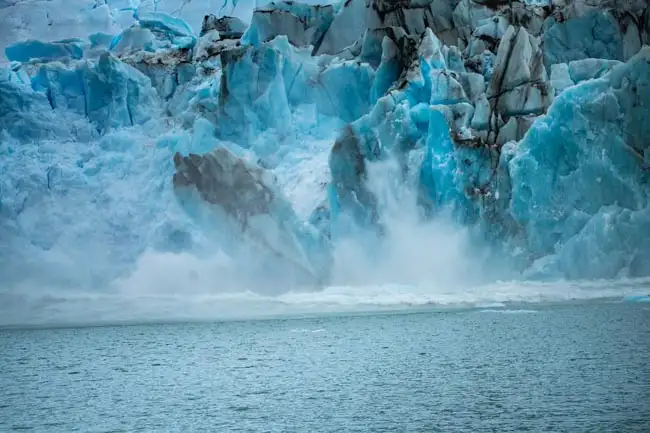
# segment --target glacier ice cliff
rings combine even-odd
[[[443,219],[469,231],[478,260],[508,263],[508,274],[532,279],[641,277],[650,275],[650,125],[650,12],[645,1],[526,0],[522,1],[432,0],[349,0],[321,5],[279,1],[253,7],[219,2],[74,1],[65,13],[47,1],[0,2],[0,19],[9,24],[0,36],[6,59],[0,71],[0,288],[19,288],[33,283],[69,287],[102,287],[133,272],[140,257],[151,251],[207,257],[218,252],[229,256],[255,283],[278,287],[318,287],[336,279],[339,245],[353,243],[370,259],[380,256],[387,240],[396,238],[396,220],[422,226]],[[439,247],[436,239],[419,236],[420,256]]]

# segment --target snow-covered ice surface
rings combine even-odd
[[[650,277],[650,125],[645,121],[650,113],[650,12],[645,2],[534,1],[481,4],[472,0],[415,1],[351,0],[324,7],[287,2],[263,4],[253,13],[253,2],[82,0],[66,2],[0,1],[0,42],[6,61],[0,68],[0,298],[6,323],[33,322],[40,316],[62,321],[77,308],[122,320],[118,313],[162,317],[172,308],[227,314],[230,305],[301,306],[292,312],[331,306],[461,305],[647,295],[648,282],[629,283],[630,278]],[[548,280],[583,281],[553,286]]]

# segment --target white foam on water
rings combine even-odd
[[[538,310],[518,309],[505,309],[501,310],[495,309],[484,309],[486,310],[481,310],[478,312],[483,313],[508,314],[536,314],[540,312]]]
[[[522,304],[551,303],[605,299],[623,302],[626,296],[639,296],[650,291],[650,279],[614,281],[537,283],[513,281],[472,287],[459,291],[430,286],[386,285],[354,286],[336,286],[308,292],[293,291],[277,295],[267,295],[252,291],[225,292],[200,290],[187,282],[178,291],[169,292],[170,285],[163,285],[160,292],[151,286],[139,291],[124,291],[111,293],[30,291],[24,293],[0,292],[0,325],[77,324],[201,320],[236,320],[257,319],[282,316],[295,317],[347,313],[373,312],[427,308],[432,310],[475,309],[486,313],[517,314],[534,312],[533,308],[522,308]],[[164,275],[159,275],[157,281],[164,280]],[[517,305],[508,309],[509,304]]]

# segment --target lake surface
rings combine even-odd
[[[517,432],[650,432],[650,303],[584,302],[547,305],[536,304],[459,310],[365,314],[214,323],[188,323],[48,329],[6,329],[0,331],[0,431],[71,432]]]

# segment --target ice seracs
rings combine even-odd
[[[79,34],[59,34],[61,14],[54,17],[52,41],[30,32],[2,43],[9,62],[0,68],[0,169],[3,174],[0,214],[0,235],[9,247],[0,245],[0,263],[29,264],[28,257],[62,257],[72,264],[91,251],[97,262],[86,261],[89,278],[126,273],[139,254],[149,248],[205,254],[219,249],[287,285],[317,284],[327,280],[334,245],[344,240],[372,245],[391,233],[381,195],[370,183],[370,174],[386,177],[416,198],[422,222],[448,216],[471,228],[475,240],[510,258],[525,276],[533,278],[596,278],[648,275],[648,168],[649,63],[647,2],[416,0],[353,0],[327,5],[272,2],[249,14],[250,22],[223,14],[222,5],[192,2],[185,7],[168,0],[156,3],[110,2],[97,8],[110,13],[110,24],[90,26],[89,17],[78,17]],[[100,230],[64,229],[83,214]],[[23,3],[0,9],[16,25]],[[102,253],[98,245],[124,245],[120,252]],[[83,206],[75,209],[73,197],[83,197]],[[398,170],[380,171],[387,160]]]
[[[542,52],[536,39],[532,36],[522,27],[517,28],[510,26],[504,35],[498,48],[496,61],[487,97],[493,101],[493,106],[503,115],[509,116],[544,113],[553,100],[554,93],[547,79],[546,71],[543,64]]]
[[[639,273],[638,262],[645,260],[646,237],[633,235],[647,230],[648,194],[647,169],[643,155],[648,152],[647,140],[643,137],[649,132],[647,123],[640,120],[648,113],[648,81],[650,77],[650,50],[647,46],[626,64],[618,65],[607,76],[567,89],[559,95],[546,117],[535,122],[519,145],[516,155],[509,163],[512,186],[511,212],[517,222],[525,228],[528,246],[542,261],[544,271],[577,278],[593,275],[603,278],[610,278],[627,269],[634,274]]]
[[[65,40],[50,42],[46,42],[31,40],[10,44],[5,50],[5,54],[10,61],[27,62],[34,60],[48,61],[64,59],[81,59],[83,56],[85,41],[78,39]]]
[[[302,4],[291,1],[270,2],[267,6],[259,7],[254,11],[250,27],[243,37],[244,42],[256,45],[269,41],[280,35],[285,35],[291,44],[298,47],[313,46],[314,51],[318,51],[320,45],[334,18],[334,8],[330,5],[312,5]]]

